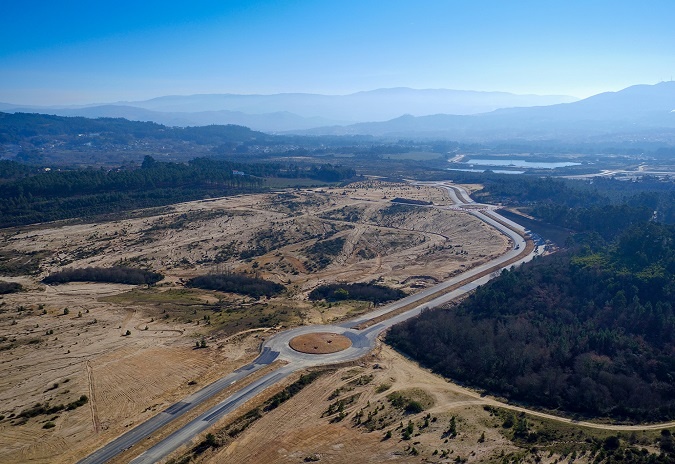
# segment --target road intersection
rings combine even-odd
[[[538,253],[526,247],[524,227],[497,214],[491,205],[473,203],[465,189],[441,182],[425,184],[445,188],[455,205],[446,208],[459,209],[480,219],[509,237],[512,246],[505,254],[436,285],[361,316],[337,325],[324,325],[304,326],[277,333],[263,343],[260,354],[256,360],[196,392],[131,430],[125,433],[79,462],[79,464],[97,464],[104,463],[153,435],[163,427],[234,384],[239,383],[245,384],[228,397],[136,457],[130,463],[141,464],[157,462],[207,429],[220,419],[273,385],[297,371],[310,367],[354,361],[367,355],[376,345],[378,336],[392,326],[420,314],[424,309],[439,306],[471,291],[490,280],[502,268],[520,264],[534,258]],[[343,335],[351,340],[351,346],[341,351],[327,354],[311,354],[295,351],[289,345],[290,340],[300,335],[327,332]],[[284,364],[248,383],[242,382],[253,373],[277,361],[282,360]]]

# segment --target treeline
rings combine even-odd
[[[14,282],[12,282],[0,281],[0,295],[19,292],[23,290],[23,288],[21,284]]]
[[[675,280],[675,226],[646,223],[634,226],[620,235],[611,247],[595,250],[588,246],[540,258],[515,270],[504,271],[500,277],[481,287],[455,310],[433,310],[424,312],[420,317],[394,327],[387,336],[388,343],[441,374],[508,398],[552,409],[559,409],[578,414],[636,420],[671,420],[675,418]]]
[[[37,169],[14,161],[8,160],[0,160],[0,182],[19,178],[28,176],[36,173]]]
[[[598,177],[587,180],[580,180],[522,175],[506,175],[490,173],[476,173],[455,171],[451,174],[456,183],[480,183],[485,187],[471,195],[476,201],[517,207],[544,221],[559,226],[604,233],[612,227],[595,221],[611,221],[609,217],[603,217],[601,213],[606,208],[615,207],[615,216],[625,216],[627,225],[640,222],[647,214],[662,223],[675,224],[675,179],[664,179],[648,176],[632,181]],[[447,178],[447,172],[442,175],[426,176],[428,180]],[[626,228],[622,226],[618,233]]]
[[[0,143],[18,143],[28,141],[37,145],[46,140],[56,137],[79,137],[86,136],[91,140],[120,144],[129,143],[134,140],[148,139],[186,141],[203,144],[241,143],[245,141],[255,140],[261,143],[281,138],[235,125],[216,125],[193,127],[170,127],[151,122],[130,121],[122,118],[100,118],[68,117],[29,113],[0,113]]]
[[[201,158],[195,159],[187,163],[159,162],[147,155],[140,169],[99,170],[91,169],[84,169],[61,171],[51,171],[28,177],[0,186],[0,193],[4,198],[65,197],[107,193],[118,191],[132,191],[144,189],[157,189],[184,186],[220,187],[224,189],[245,186],[261,186],[261,180],[246,176],[235,175],[232,171],[242,169],[245,165]],[[255,165],[248,171],[255,170]]]
[[[294,166],[288,169],[281,170],[279,176],[289,178],[307,178],[319,180],[326,182],[338,182],[354,178],[356,175],[356,171],[351,168],[338,165],[324,164],[319,165],[303,166],[304,167]]]
[[[121,266],[115,266],[110,268],[91,267],[75,269],[67,269],[59,272],[53,273],[43,279],[44,284],[60,284],[70,282],[94,282],[119,283],[135,285],[144,284],[152,285],[158,282],[164,278],[162,274],[155,272],[140,269]]]
[[[264,296],[269,297],[276,295],[284,291],[285,287],[280,284],[260,278],[247,276],[242,274],[211,274],[192,278],[186,284],[187,287],[191,287],[217,291],[237,293],[257,298]]]
[[[406,296],[406,293],[401,290],[377,284],[369,283],[355,283],[351,284],[343,283],[336,283],[334,284],[322,285],[316,288],[309,293],[308,298],[313,301],[324,300],[331,302],[346,300],[352,300],[369,301],[378,304],[400,299]]]
[[[608,239],[633,224],[641,223],[653,216],[661,222],[675,224],[675,182],[649,177],[633,182],[610,179],[594,179],[590,181],[532,177],[528,176],[512,176],[486,175],[483,181],[484,189],[472,195],[478,201],[524,207],[535,217],[555,225],[581,231],[593,231]]]
[[[138,208],[164,205],[177,202],[203,198],[210,195],[223,196],[262,190],[262,179],[251,175],[235,175],[232,171],[244,169],[241,164],[207,159],[195,159],[186,164],[154,161],[151,157],[146,157],[141,169],[123,170],[106,170],[84,169],[68,171],[49,171],[11,181],[0,185],[0,196],[4,201],[0,203],[0,227],[4,227],[124,211]],[[263,170],[264,166],[247,167],[246,171],[254,173],[258,170]]]
[[[411,199],[403,198],[398,198],[398,197],[391,200],[392,203],[413,204],[411,205],[432,205],[433,203],[428,201]]]
[[[223,196],[264,191],[264,177],[277,176],[286,172],[285,166],[274,163],[257,163],[245,164],[207,158],[196,158],[186,163],[160,162],[147,155],[139,169],[89,169],[41,171],[32,175],[20,176],[23,171],[10,164],[14,179],[0,184],[0,196],[4,201],[0,203],[0,227],[5,227],[77,217],[83,217],[162,205],[214,196]],[[294,170],[297,175],[314,176],[322,180],[342,180],[354,176],[354,171],[339,166],[323,165]]]

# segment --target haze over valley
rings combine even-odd
[[[444,1],[416,2],[126,2],[107,5],[92,2],[8,3],[0,16],[0,457],[0,463],[172,463],[388,463],[671,464],[675,459],[675,108],[673,3],[668,1],[558,2]]]

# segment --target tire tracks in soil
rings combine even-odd
[[[89,401],[93,427],[96,434],[100,433],[101,428],[100,421],[97,409],[97,404],[95,393],[95,388],[94,384],[93,371],[90,360],[87,360],[85,364],[86,365],[87,379],[89,394],[90,401]]]

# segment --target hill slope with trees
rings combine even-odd
[[[605,250],[592,250],[588,246],[540,258],[517,269],[503,272],[500,277],[480,288],[455,310],[432,310],[391,330],[386,341],[438,373],[511,399],[551,409],[558,409],[589,416],[608,416],[621,419],[644,420],[675,419],[675,315],[672,308],[675,297],[675,226],[646,223],[629,228]]]
[[[120,212],[140,208],[158,206],[215,196],[225,196],[266,190],[264,179],[270,176],[303,177],[330,182],[336,182],[356,175],[353,169],[326,164],[300,167],[269,163],[236,163],[208,158],[196,158],[186,163],[160,162],[147,155],[139,169],[81,169],[57,171],[22,170],[20,164],[10,161],[0,161],[0,196],[4,201],[0,203],[0,228],[56,220]]]

